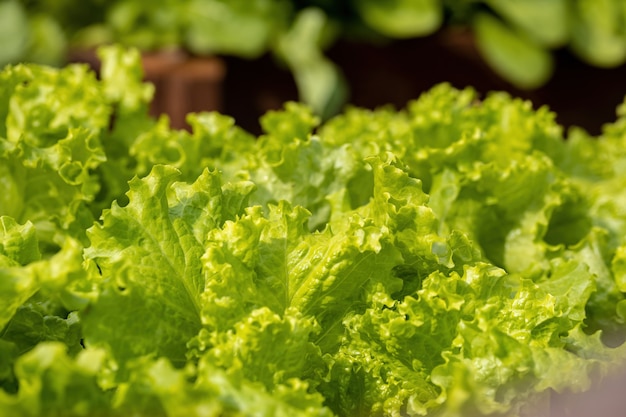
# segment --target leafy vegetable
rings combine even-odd
[[[32,65],[8,66],[0,75],[0,173],[4,187],[0,207],[0,413],[18,416],[92,415],[207,416],[244,415],[290,416],[519,415],[527,404],[551,391],[585,390],[594,376],[605,374],[626,359],[624,279],[626,214],[622,208],[626,133],[625,104],[598,139],[574,128],[566,141],[551,112],[498,92],[479,99],[473,90],[439,85],[401,110],[383,108],[373,111],[354,108],[323,124],[310,108],[294,102],[261,118],[264,134],[256,139],[216,112],[189,115],[192,132],[171,130],[165,117],[155,121],[146,114],[153,89],[142,83],[138,51],[109,47],[100,51],[104,62],[101,81],[77,64],[60,70]]]

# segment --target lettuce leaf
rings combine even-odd
[[[293,102],[262,117],[263,134],[257,139],[236,126],[232,118],[212,112],[189,115],[190,131],[171,130],[166,116],[154,121],[146,112],[153,89],[142,82],[137,52],[111,47],[102,51],[105,67],[100,81],[80,65],[57,70],[31,65],[6,68],[0,78],[0,175],[4,186],[0,206],[0,413],[15,416],[154,415],[416,416],[517,415],[552,392],[579,391],[626,360],[625,248],[624,175],[625,107],[597,139],[576,128],[566,138],[549,110],[496,92],[481,98],[472,90],[439,85],[402,109],[352,109],[324,124],[308,107]]]
[[[155,346],[159,346],[158,354],[180,364],[185,362],[185,343],[200,329],[201,295],[205,285],[200,259],[207,231],[219,226],[223,218],[237,214],[227,205],[216,175],[207,171],[192,185],[181,184],[176,187],[168,187],[178,174],[174,167],[156,166],[146,179],[130,181],[129,203],[125,208],[115,204],[103,214],[103,223],[95,226],[88,231],[91,245],[85,252],[86,259],[95,262],[102,276],[101,288],[96,302],[91,305],[84,317],[86,343],[110,348],[116,358],[124,358],[145,355],[154,351]],[[233,194],[250,191],[245,184],[232,190]]]

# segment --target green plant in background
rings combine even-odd
[[[67,37],[57,20],[48,13],[29,14],[22,4],[16,1],[1,1],[0,6],[0,41],[3,46],[0,56],[0,67],[8,63],[23,61],[59,65],[63,63],[67,49]]]
[[[325,14],[314,8],[296,9],[292,1],[284,0],[188,0],[180,1],[162,0],[151,2],[140,0],[106,2],[98,0],[77,3],[70,0],[55,2],[43,0],[3,0],[0,4],[0,25],[4,22],[0,38],[6,46],[0,54],[0,66],[10,62],[26,61],[57,65],[63,63],[68,48],[89,48],[116,42],[148,51],[172,48],[182,48],[194,54],[224,54],[253,59],[271,51],[293,72],[302,100],[312,106],[320,115],[328,116],[337,112],[346,99],[345,85],[337,68],[322,52],[334,39],[336,30],[332,28]]]
[[[502,1],[496,0],[487,2],[502,18],[498,25],[481,14],[476,22],[476,28],[479,44],[488,62],[501,74],[519,86],[531,88],[543,84],[551,75],[552,60],[548,52],[552,49],[567,46],[583,60],[598,67],[612,67],[622,64],[626,59],[626,9],[623,2],[618,0],[605,0],[597,2],[585,0],[551,0],[546,2],[536,1]]]
[[[322,0],[161,0],[150,2],[139,0],[110,1],[90,0],[78,3],[74,0],[1,0],[0,5],[0,40],[3,46],[0,56],[0,65],[21,60],[58,65],[63,63],[68,48],[89,47],[116,42],[146,50],[179,47],[196,54],[228,54],[253,59],[269,51],[293,72],[302,100],[325,118],[337,112],[347,97],[346,85],[339,68],[324,55],[324,50],[341,37],[360,37],[366,41],[384,38],[391,40],[427,36],[442,28],[458,26],[471,27],[483,57],[498,74],[519,88],[535,88],[545,83],[552,76],[553,62],[551,50],[567,46],[586,62],[601,67],[618,66],[626,61],[626,7],[621,0],[397,0],[390,1],[356,0],[337,2]]]
[[[603,0],[598,2],[590,0],[483,0],[402,1],[382,2],[362,0],[355,0],[353,4],[365,23],[377,31],[392,38],[408,38],[430,34],[444,26],[469,26],[475,35],[478,47],[484,58],[498,74],[520,88],[535,88],[544,84],[552,76],[553,64],[551,50],[567,46],[584,61],[599,67],[614,67],[626,62],[626,8],[622,0]]]
[[[399,111],[387,108],[371,111],[354,108],[322,124],[309,107],[292,103],[261,118],[264,134],[256,138],[236,126],[231,118],[215,113],[189,114],[190,131],[170,130],[166,116],[155,121],[147,115],[153,87],[143,84],[138,51],[111,47],[99,51],[103,62],[100,81],[82,64],[59,69],[31,65],[8,66],[0,77],[0,414],[15,416],[90,416],[94,415],[199,416],[417,416],[518,415],[524,404],[550,390],[584,390],[594,375],[605,374],[626,359],[625,305],[626,223],[624,184],[626,104],[600,137],[592,138],[582,130],[572,130],[566,141],[551,112],[497,92],[480,100],[472,89],[456,90],[443,83]]]

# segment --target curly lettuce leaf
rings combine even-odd
[[[14,367],[16,358],[46,341],[62,341],[69,352],[74,354],[81,350],[81,326],[76,310],[84,305],[89,295],[87,275],[82,266],[82,247],[78,241],[68,238],[59,251],[50,257],[42,259],[35,229],[32,223],[21,225],[10,217],[1,216],[0,223],[0,285],[2,292],[0,299],[0,350],[4,359],[0,362],[0,386],[9,392],[15,392],[18,387]]]
[[[155,121],[146,115],[150,89],[142,83],[138,55],[113,48],[104,53],[110,67],[104,80],[98,81],[78,66],[60,73],[37,67],[11,67],[0,74],[0,171],[8,190],[0,199],[0,324],[0,413],[15,415],[91,415],[99,413],[115,415],[465,415],[518,415],[526,403],[551,391],[586,390],[594,374],[605,374],[624,358],[626,248],[623,208],[624,114],[596,140],[576,129],[565,142],[552,113],[499,93],[480,99],[473,90],[440,85],[403,109],[352,110],[323,125],[308,107],[292,103],[262,118],[264,133],[258,140],[235,126],[232,119],[212,112],[189,116],[192,132],[172,131],[165,118]],[[43,93],[56,91],[75,112],[76,118],[53,97],[47,103]],[[93,121],[80,103],[94,110]]]
[[[360,308],[369,289],[379,284],[391,289],[399,287],[399,281],[390,273],[397,260],[398,254],[385,240],[386,231],[354,215],[348,229],[336,234],[329,229],[311,234],[304,225],[309,214],[303,208],[293,208],[284,202],[276,206],[270,206],[269,216],[265,219],[259,206],[247,210],[245,215],[234,222],[227,222],[221,230],[215,230],[209,234],[209,243],[203,259],[207,276],[221,278],[208,280],[206,291],[203,295],[203,320],[212,330],[225,331],[252,312],[259,300],[278,315],[292,308],[307,316],[315,317],[322,329],[317,341],[320,345],[332,347],[340,326],[340,319],[349,311]]]
[[[103,135],[101,141],[108,160],[99,166],[97,172],[101,187],[92,206],[92,210],[98,218],[101,211],[109,207],[114,200],[125,201],[125,192],[127,188],[127,182],[136,175],[146,175],[148,172],[137,172],[135,168],[137,163],[130,153],[130,149],[139,136],[153,127],[156,123],[149,114],[149,106],[154,94],[154,86],[143,81],[143,68],[141,62],[141,56],[138,50],[124,48],[119,45],[112,45],[97,49],[101,61],[100,82],[101,95],[113,112],[113,116],[107,124],[110,128]]]
[[[193,182],[202,172],[204,168],[218,166],[226,178],[234,179],[246,165],[247,161],[252,157],[252,151],[257,145],[254,137],[237,126],[231,117],[214,112],[204,112],[196,114],[189,114],[187,120],[191,128],[191,132],[172,130],[169,125],[169,120],[163,117],[151,128],[139,134],[129,148],[129,153],[136,162],[133,171],[135,175],[142,176],[147,175],[155,164],[165,164],[175,167],[181,171],[181,180]]]
[[[446,276],[440,272],[432,272],[414,292],[396,302],[383,292],[365,313],[348,316],[346,340],[337,354],[328,358],[332,371],[332,379],[320,388],[329,400],[331,407],[344,416],[359,412],[369,414],[392,415],[405,412],[409,415],[426,415],[431,412],[454,416],[470,414],[484,415],[517,411],[538,393],[548,388],[563,390],[567,378],[576,378],[577,385],[570,380],[567,386],[572,389],[584,389],[589,380],[578,377],[596,366],[601,366],[602,359],[592,366],[586,354],[601,355],[609,350],[599,344],[585,354],[577,345],[592,345],[579,330],[585,316],[584,309],[589,296],[594,289],[590,274],[582,264],[571,262],[566,265],[556,262],[554,266],[554,279],[538,285],[529,280],[506,274],[503,270],[484,263],[465,268],[463,275],[453,272]],[[586,369],[561,367],[567,361],[591,367]],[[577,335],[575,339],[563,338],[567,334]]]
[[[37,286],[32,273],[23,267],[41,258],[38,246],[35,230],[31,222],[20,226],[12,217],[2,216],[0,220],[1,227],[0,232],[0,284],[3,296],[0,300],[0,330],[4,327],[22,304],[36,292]]]
[[[196,369],[176,369],[166,360],[161,358],[156,360],[144,360],[133,363],[134,371],[130,380],[122,385],[123,389],[116,391],[114,399],[116,410],[121,414],[160,416],[183,415],[202,417],[209,416],[215,417],[227,415],[254,416],[261,415],[310,417],[308,416],[329,417],[333,415],[323,404],[323,400],[320,395],[309,392],[307,384],[301,381],[293,380],[269,390],[259,383],[251,382],[240,375],[231,373],[214,365],[209,361],[202,360]]]
[[[100,88],[93,74],[81,66],[68,67],[60,71],[38,66],[18,66],[9,68],[1,75],[7,82],[0,97],[2,118],[0,122],[0,152],[1,168],[7,191],[0,200],[0,214],[10,216],[21,222],[30,221],[35,224],[39,241],[44,252],[54,252],[65,236],[84,239],[84,230],[93,219],[88,206],[99,189],[98,179],[92,172],[106,159],[98,135],[107,127],[110,110],[102,98]]]
[[[28,417],[65,415],[70,416],[88,416],[111,413],[111,393],[103,391],[98,385],[97,373],[104,359],[103,352],[91,350],[82,351],[75,359],[67,356],[65,343],[57,342],[46,342],[40,344],[33,350],[18,358],[15,364],[15,372],[19,381],[20,390],[15,394],[9,394],[0,390],[0,408],[3,412],[11,415]]]
[[[86,258],[96,263],[102,275],[102,284],[98,298],[85,314],[85,343],[110,347],[116,357],[121,359],[149,354],[157,347],[157,352],[179,364],[185,362],[185,344],[201,327],[200,314],[201,308],[200,297],[205,285],[200,258],[204,252],[203,245],[208,231],[220,225],[225,219],[237,215],[239,208],[224,203],[240,203],[243,199],[224,199],[218,176],[206,170],[193,185],[180,184],[176,186],[171,184],[179,174],[175,168],[157,165],[147,178],[130,181],[129,203],[125,208],[114,203],[110,210],[104,212],[102,221],[87,232],[92,245],[85,250]],[[245,184],[232,190],[232,194],[247,194],[251,188]]]

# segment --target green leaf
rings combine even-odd
[[[25,266],[32,262],[39,260],[42,257],[39,251],[35,228],[30,222],[23,225],[18,225],[12,217],[2,216],[0,219],[1,230],[0,228],[0,255],[2,260],[0,266]]]
[[[432,0],[420,0],[416,1],[408,0],[395,0],[382,3],[374,0],[363,0],[363,1],[354,2],[358,12],[362,19],[370,26],[384,35],[395,38],[407,38],[427,35],[438,29],[442,22],[443,16],[443,11],[439,2]]]
[[[569,34],[568,17],[569,8],[566,0],[490,0],[486,2],[504,18],[525,33],[534,40],[547,47],[556,47],[564,45],[569,39]]]
[[[4,243],[0,243],[6,252],[0,256],[9,255],[8,260],[15,265],[0,266],[0,285],[3,295],[0,300],[2,314],[0,318],[0,341],[10,360],[8,374],[0,377],[0,384],[13,393],[18,388],[13,371],[14,361],[18,355],[29,351],[45,341],[58,341],[64,344],[68,352],[74,355],[82,350],[81,341],[82,336],[81,325],[76,310],[85,306],[87,300],[92,294],[91,282],[82,265],[83,257],[83,246],[76,240],[68,238],[59,251],[47,259],[40,259],[38,244],[32,225],[19,226],[7,217],[1,217],[0,221],[4,226]],[[22,267],[16,261],[25,262]]]
[[[421,182],[414,178],[410,177],[406,171],[397,166],[401,164],[394,160],[393,155],[387,154],[385,160],[378,158],[367,158],[373,169],[374,179],[373,200],[359,211],[367,218],[371,218],[383,227],[389,228],[394,244],[401,252],[406,263],[410,265],[417,265],[421,269],[426,263],[435,270],[439,264],[446,268],[453,268],[452,253],[443,236],[438,235],[439,222],[432,210],[427,205],[428,197],[422,190]],[[427,274],[433,271],[429,270]]]
[[[125,208],[115,204],[103,214],[103,222],[90,229],[88,233],[92,245],[86,251],[86,257],[98,265],[103,277],[101,292],[97,300],[84,315],[86,343],[110,347],[118,360],[146,354],[156,351],[178,364],[184,363],[186,342],[200,330],[201,297],[205,284],[200,258],[204,252],[203,245],[209,231],[221,225],[223,209],[220,182],[217,174],[205,171],[192,186],[173,182],[179,172],[172,167],[156,166],[148,177],[130,181],[129,203]]]
[[[215,366],[212,355],[204,355],[197,366],[183,369],[176,369],[164,358],[155,359],[145,358],[132,363],[133,372],[129,380],[120,385],[120,389],[116,391],[113,401],[117,413],[127,415],[132,414],[156,416],[179,415],[203,417],[210,416],[239,415],[243,416],[266,415],[289,417],[293,416],[302,417],[314,416],[321,417],[329,417],[333,415],[323,404],[323,397],[312,391],[306,382],[293,378],[267,389],[262,383],[251,381],[245,378],[235,369],[225,369]],[[272,330],[280,332],[286,328],[277,323],[272,324],[266,323],[260,328],[255,326],[260,322],[251,321],[247,330],[258,334],[270,329],[266,337],[271,337]],[[252,350],[259,348],[270,354],[270,344],[256,345],[251,343],[244,346]],[[247,351],[240,356],[245,360],[254,361],[259,358],[258,365],[262,366],[262,357],[258,358],[246,355]],[[224,352],[224,356],[234,353],[238,356],[236,351]]]
[[[28,417],[65,415],[70,416],[92,416],[103,412],[107,413],[111,408],[111,393],[103,391],[98,385],[96,375],[104,360],[103,352],[92,350],[82,351],[75,360],[65,353],[66,347],[62,342],[46,342],[40,344],[33,350],[17,359],[15,367],[15,373],[19,382],[20,389],[17,394],[12,395],[0,390],[0,411],[11,415]]]
[[[277,385],[286,384],[295,379],[315,376],[323,371],[324,364],[318,348],[313,341],[313,337],[320,329],[313,317],[304,317],[294,309],[288,309],[282,317],[267,308],[263,307],[254,310],[235,325],[233,331],[213,336],[209,339],[199,338],[199,342],[213,342],[213,346],[202,357],[203,362],[212,364],[226,370],[231,375],[241,375],[247,380],[263,384],[267,390],[272,391]]]
[[[113,41],[122,45],[139,48],[144,51],[148,51],[173,47],[183,42],[181,31],[182,31],[184,7],[181,3],[169,0],[157,0],[151,7],[140,1],[129,1],[118,3],[101,5],[97,1],[95,6],[100,6],[103,10],[97,10],[90,12],[96,16],[107,16],[96,19],[90,16],[95,25],[81,25],[80,29],[87,28],[94,31],[90,34],[97,39],[101,36],[97,34],[97,29],[108,33],[109,43]],[[87,8],[87,17],[89,13]]]
[[[346,82],[343,78],[340,68],[323,55],[323,50],[328,38],[334,38],[334,28],[330,25],[326,16],[321,9],[313,8],[305,8],[298,13],[291,27],[280,39],[277,45],[276,50],[281,59],[286,62],[294,76],[298,89],[300,100],[312,107],[316,113],[325,119],[336,114],[345,102],[347,94]]]
[[[100,139],[100,133],[108,127],[111,109],[104,100],[101,89],[93,73],[83,66],[69,66],[62,70],[32,65],[13,67],[1,74],[6,83],[0,98],[0,111],[3,120],[0,124],[0,132],[5,136],[0,138],[0,168],[8,191],[0,200],[0,214],[9,215],[21,222],[30,221],[35,224],[43,252],[55,252],[65,235],[84,240],[84,230],[94,221],[88,205],[94,198],[100,186],[93,172],[105,159]]]
[[[95,136],[85,129],[71,129],[52,146],[44,147],[31,146],[23,141],[28,140],[26,135],[20,136],[20,143],[8,151],[0,152],[0,160],[4,161],[0,170],[4,175],[8,190],[6,197],[0,199],[0,213],[15,217],[19,221],[31,221],[35,225],[42,253],[54,253],[62,243],[63,237],[68,236],[84,241],[86,228],[94,221],[88,206],[98,190],[98,183],[92,171],[104,158],[103,152]]]
[[[623,63],[626,59],[626,33],[623,22],[626,17],[626,11],[620,1],[608,0],[591,1],[587,0],[578,0],[575,4],[572,16],[572,49],[585,60],[594,65],[604,67],[614,67]]]
[[[107,105],[102,95],[102,90],[94,74],[85,66],[78,65],[68,66],[59,71],[51,68],[32,66],[17,66],[4,75],[14,79],[9,85],[8,95],[2,99],[9,101],[8,112],[6,119],[6,139],[13,143],[24,142],[33,147],[46,147],[67,136],[69,130],[82,127],[96,134],[108,127],[111,110]]]
[[[282,201],[278,206],[270,206],[269,218],[264,218],[259,207],[250,208],[235,222],[227,222],[222,230],[217,229],[210,233],[208,248],[203,259],[208,278],[207,289],[203,295],[202,321],[212,330],[226,331],[253,311],[259,300],[276,313],[281,315],[289,309],[294,309],[306,317],[313,316],[322,328],[317,344],[332,350],[341,331],[340,321],[348,312],[362,307],[369,289],[382,285],[386,288],[399,289],[399,282],[390,272],[399,261],[397,252],[385,242],[385,231],[355,215],[349,222],[348,229],[335,233],[328,229],[323,232],[310,233],[304,225],[309,214],[299,206],[294,208]]]
[[[276,36],[283,31],[287,25],[292,6],[288,1],[248,0],[191,0],[185,9],[185,41],[192,51],[203,54],[212,53],[220,53],[233,54],[249,58],[257,57],[266,52],[275,40]]]
[[[60,66],[66,62],[67,44],[66,34],[63,29],[53,17],[45,14],[38,14],[30,17],[29,23],[31,36],[27,58],[29,62],[33,62],[42,64]]]
[[[320,121],[318,117],[314,115],[309,107],[295,102],[286,102],[283,110],[279,111],[269,111],[260,118],[260,123],[264,132],[279,143],[283,144],[287,144],[296,139],[303,141],[307,140],[313,133],[313,129],[319,125]]]
[[[25,57],[28,45],[30,34],[26,11],[19,2],[11,0],[0,3],[0,42],[3,46],[0,56],[0,69],[10,63],[14,63]]]
[[[573,129],[566,142],[552,112],[502,93],[491,93],[480,99],[474,89],[457,90],[443,83],[400,111],[387,107],[376,110],[352,109],[324,125],[310,108],[293,103],[262,118],[264,133],[258,140],[234,125],[233,119],[213,112],[189,116],[192,132],[171,130],[166,117],[156,121],[147,115],[148,99],[136,53],[114,48],[105,53],[110,65],[108,78],[100,82],[81,65],[58,70],[30,65],[8,67],[0,76],[0,256],[0,415],[141,415],[276,415],[280,416],[517,415],[525,403],[552,390],[585,389],[596,373],[605,374],[626,358],[624,274],[626,238],[626,156],[622,115],[597,138]],[[96,226],[92,221],[107,206]]]
[[[40,343],[46,341],[55,341],[62,342],[70,353],[75,354],[82,350],[81,342],[81,327],[76,312],[70,313],[66,318],[60,317],[56,311],[46,311],[46,305],[36,300],[32,300],[20,307],[7,325],[3,331],[2,340],[13,343],[20,354],[27,352],[34,348]]]
[[[530,89],[538,87],[544,84],[553,73],[553,62],[549,52],[522,33],[513,30],[497,19],[485,13],[481,13],[475,17],[473,26],[476,32],[478,47],[486,60],[498,74],[519,88]]]
[[[20,226],[12,217],[0,216],[0,287],[2,296],[0,300],[0,329],[4,328],[20,306],[38,290],[37,283],[32,273],[25,266],[40,259],[41,255],[39,251],[35,230],[31,222]]]
[[[143,68],[141,64],[141,57],[139,51],[135,49],[126,49],[119,45],[113,45],[99,48],[98,55],[102,62],[100,73],[102,81],[102,86],[105,97],[112,103],[119,103],[118,115],[136,112],[141,113],[147,111],[149,103],[152,99],[154,94],[154,86],[143,82]]]
[[[626,246],[620,246],[616,251],[615,255],[611,262],[611,266],[612,272],[615,278],[618,287],[621,292],[626,292]]]

